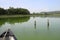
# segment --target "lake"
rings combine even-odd
[[[19,40],[60,40],[60,17],[44,17],[38,16],[40,17],[21,17],[7,18],[0,18],[0,34],[4,32],[5,30],[10,29],[11,29],[14,34],[17,38]]]

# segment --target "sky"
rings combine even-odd
[[[60,11],[60,0],[0,0],[0,7],[5,8],[5,9],[10,7],[19,8],[25,8],[29,10],[31,12],[41,12],[45,11],[43,12],[47,11],[45,12],[50,11]]]

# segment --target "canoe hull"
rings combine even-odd
[[[17,39],[13,33],[9,28],[8,30],[4,32],[0,35],[0,39],[4,39],[2,38],[5,37],[5,40],[17,40]],[[5,34],[6,34],[6,35],[5,36]]]

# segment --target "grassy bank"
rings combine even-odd
[[[20,17],[29,16],[33,17],[37,16],[46,17],[60,17],[60,15],[39,15],[41,14],[37,15],[31,14],[29,15],[0,15],[0,18],[4,18],[11,17]]]
[[[11,17],[19,17],[30,16],[42,16],[40,15],[0,15],[0,18],[4,18]]]

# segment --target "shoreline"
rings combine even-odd
[[[32,14],[28,15],[0,15],[0,18],[5,18],[16,17],[31,17],[29,16],[34,17],[36,16],[37,17],[41,16],[42,17],[60,17],[60,15],[35,15]]]
[[[28,15],[0,15],[0,17],[17,17],[26,16],[30,16]]]

